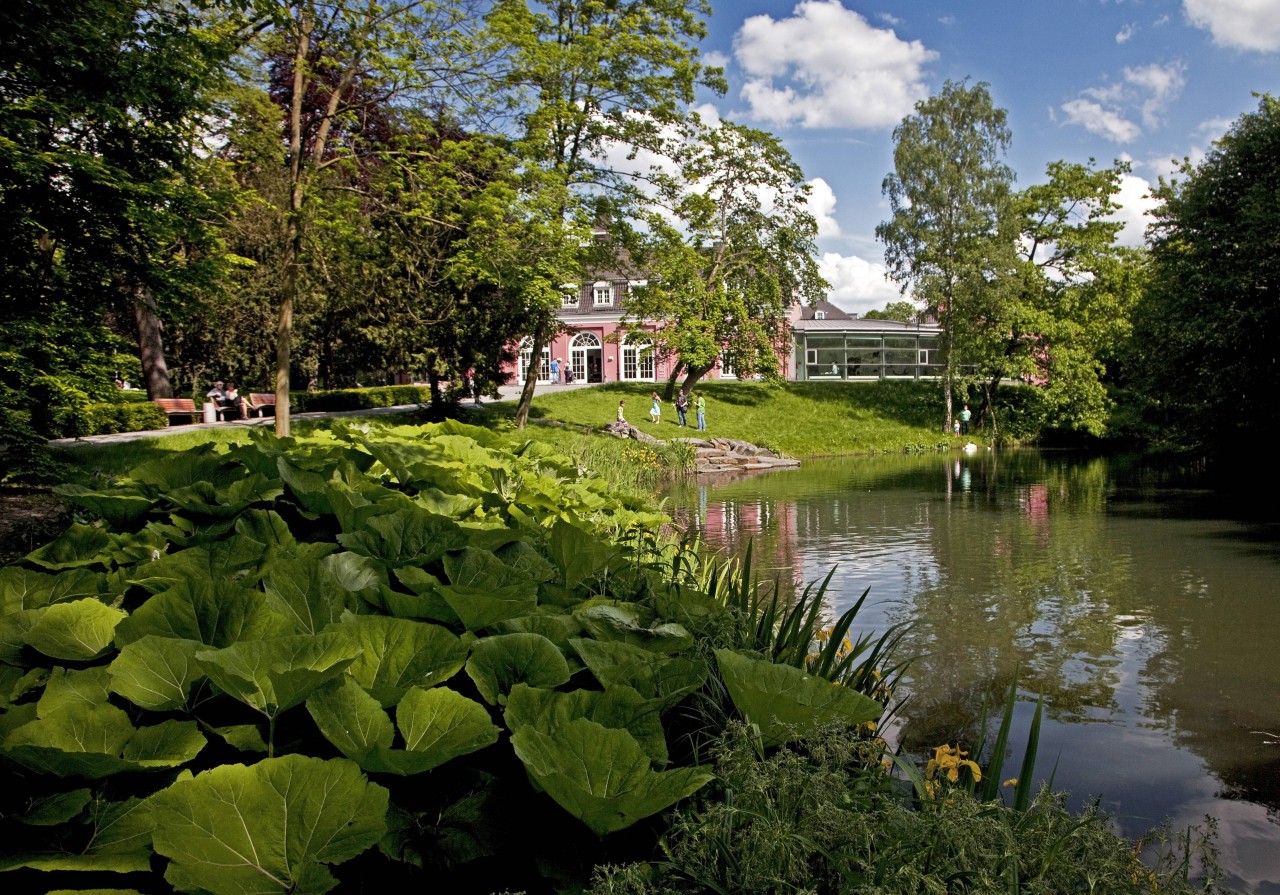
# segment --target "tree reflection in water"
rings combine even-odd
[[[877,627],[912,620],[909,648],[921,656],[910,671],[912,693],[897,734],[907,747],[922,754],[943,742],[971,744],[979,739],[984,694],[1005,692],[1017,668],[1024,696],[1017,718],[1027,725],[1032,694],[1045,693],[1046,717],[1037,772],[1077,795],[1077,803],[1098,794],[1132,834],[1168,816],[1178,825],[1198,822],[1205,810],[1220,816],[1225,861],[1244,889],[1278,891],[1250,880],[1280,880],[1280,849],[1246,847],[1260,836],[1280,841],[1280,749],[1255,731],[1280,731],[1280,693],[1273,654],[1280,621],[1280,551],[1275,531],[1218,513],[1207,493],[1168,471],[1119,460],[1018,451],[959,458],[935,456],[806,462],[802,469],[672,491],[676,517],[714,548],[740,555],[752,539],[757,565],[784,583],[813,581],[838,565],[830,589],[834,616],[870,586],[879,607],[863,619]]]

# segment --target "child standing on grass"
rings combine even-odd
[[[661,410],[661,399],[656,391],[651,394],[651,407],[649,413],[651,422],[655,424],[660,424]]]
[[[697,428],[698,431],[706,431],[705,410],[705,400],[701,394],[694,395],[694,407],[696,412]]]
[[[625,400],[620,400],[617,410],[617,422],[626,424],[624,410]]]

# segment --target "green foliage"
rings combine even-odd
[[[628,249],[650,278],[648,285],[633,291],[628,301],[626,321],[636,336],[652,340],[659,356],[670,357],[687,372],[681,389],[687,392],[715,366],[730,345],[733,366],[740,376],[775,375],[789,343],[788,309],[795,300],[816,301],[824,296],[827,285],[817,271],[815,243],[818,225],[806,206],[807,189],[802,172],[778,139],[770,134],[722,121],[709,125],[694,114],[679,145],[668,151],[681,165],[680,175],[667,184],[664,200],[646,216],[646,236]]]
[[[430,389],[422,386],[401,385],[353,389],[319,390],[293,393],[290,398],[294,412],[335,412],[390,407],[394,406],[431,404]]]
[[[666,518],[580,473],[569,459],[526,441],[513,451],[489,430],[449,423],[419,428],[345,429],[309,441],[282,440],[255,429],[242,444],[197,447],[143,463],[115,481],[59,489],[82,517],[61,536],[0,572],[1,757],[24,769],[12,797],[41,808],[38,828],[7,814],[3,863],[27,885],[57,886],[81,870],[146,874],[153,865],[179,891],[240,891],[251,879],[264,891],[324,892],[361,873],[422,884],[421,866],[450,866],[455,854],[498,859],[455,868],[474,886],[477,871],[497,889],[581,865],[585,839],[637,826],[700,789],[712,778],[696,761],[711,730],[703,713],[719,683],[705,656],[725,608],[699,589],[691,556],[646,534]],[[873,701],[825,681],[775,688],[771,711],[804,727],[830,710],[866,721],[880,714]],[[489,780],[516,817],[539,816],[539,830],[509,829],[503,810],[470,821],[469,845],[444,846],[453,818],[466,816]],[[776,666],[727,651],[719,664],[751,663],[753,680]],[[738,677],[727,673],[744,711],[757,713]],[[85,834],[124,815],[113,827],[127,837]],[[538,840],[538,865],[528,862],[530,835]],[[723,701],[716,718],[736,711]]]
[[[1016,221],[1011,208],[1013,173],[1003,159],[1011,138],[1004,110],[996,108],[985,83],[970,85],[949,81],[938,95],[922,100],[894,132],[894,172],[886,177],[883,185],[892,210],[892,218],[877,227],[877,237],[885,243],[889,272],[942,326],[942,347],[946,356],[944,425],[951,427],[951,394],[961,365],[973,363],[992,320],[1000,320],[1015,262]]]
[[[1135,314],[1133,349],[1135,379],[1153,419],[1177,444],[1208,452],[1225,472],[1248,470],[1252,462],[1233,462],[1267,450],[1270,427],[1280,412],[1274,381],[1280,374],[1280,356],[1273,348],[1280,329],[1280,249],[1277,245],[1277,195],[1280,184],[1280,99],[1264,94],[1256,111],[1242,116],[1197,166],[1183,165],[1181,180],[1161,184],[1151,251],[1151,283]]]
[[[731,726],[716,751],[716,784],[703,792],[696,810],[680,811],[666,842],[667,860],[649,864],[599,868],[590,895],[692,895],[709,892],[762,893],[792,892],[915,895],[946,892],[1001,892],[1218,893],[1219,889],[1211,826],[1206,833],[1176,837],[1161,827],[1137,846],[1115,834],[1095,802],[1079,816],[1065,808],[1065,795],[1043,791],[1023,812],[976,799],[960,789],[922,810],[903,794],[882,769],[883,746],[838,725],[828,726],[802,744],[765,754],[749,727]],[[1150,867],[1139,858],[1143,848],[1152,854]]]
[[[162,408],[151,402],[109,403],[91,403],[84,407],[85,424],[88,429],[87,435],[111,434],[126,432],[151,431],[165,428],[168,423],[168,416]]]

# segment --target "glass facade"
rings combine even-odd
[[[803,360],[797,364],[796,378],[800,380],[832,380],[901,378],[912,379],[942,376],[943,367],[936,333],[885,334],[859,333],[816,333],[796,332],[796,356]]]

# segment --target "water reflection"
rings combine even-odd
[[[677,517],[714,547],[739,554],[751,538],[758,563],[783,582],[812,582],[838,564],[831,588],[833,615],[843,610],[869,586],[877,605],[864,621],[877,627],[912,621],[911,648],[923,656],[912,669],[913,691],[899,735],[913,748],[976,737],[983,694],[989,686],[1006,687],[1017,668],[1025,695],[1044,693],[1049,721],[1042,735],[1039,774],[1072,791],[1078,803],[1098,794],[1132,834],[1165,817],[1182,826],[1211,813],[1221,821],[1223,855],[1238,886],[1251,892],[1280,891],[1280,747],[1258,731],[1280,732],[1280,691],[1273,654],[1280,623],[1280,566],[1273,529],[1232,518],[1205,493],[1163,470],[1096,458],[1050,457],[1030,452],[983,452],[973,456],[874,459],[810,462],[804,468],[712,486],[692,486],[671,494]],[[1030,713],[1029,700],[1017,714],[1024,736]]]

